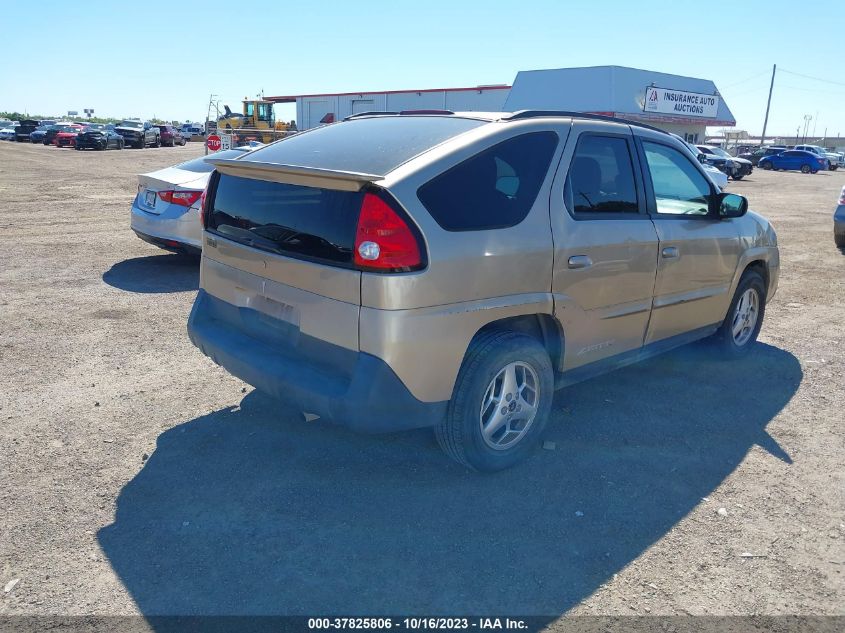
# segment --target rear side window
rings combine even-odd
[[[567,177],[564,190],[565,206],[576,214],[595,213],[638,213],[638,201],[629,143],[625,138],[587,134],[580,137]]]
[[[518,136],[500,143],[468,159],[428,182],[417,190],[419,199],[441,227],[448,231],[488,230],[513,226],[524,220],[533,205],[545,177],[558,142],[558,136],[553,132],[537,132]]]
[[[364,192],[347,192],[256,180],[221,174],[217,182],[211,210],[207,222],[207,228],[224,237],[261,250],[304,259],[351,266],[357,223]]]

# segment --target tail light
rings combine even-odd
[[[840,205],[845,205],[845,187],[843,187],[840,197],[839,202]]]
[[[200,210],[199,214],[201,227],[205,228],[206,224],[206,211],[207,197],[208,187],[202,191],[200,199]]]
[[[198,190],[180,191],[162,191],[158,192],[158,195],[163,201],[186,207],[191,207],[202,196],[203,192]]]
[[[379,195],[369,192],[364,196],[357,226],[354,248],[354,263],[359,269],[378,272],[405,272],[422,268],[424,264],[418,236],[411,224],[384,199]]]

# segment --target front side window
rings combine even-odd
[[[594,135],[582,135],[579,140],[567,177],[564,189],[564,199],[566,207],[576,214],[591,213],[637,213],[639,208],[629,143],[626,138]]]
[[[664,145],[643,141],[643,146],[653,187],[657,211],[660,214],[705,216],[709,214],[711,187],[707,179],[685,155],[675,149]]]
[[[558,142],[558,136],[553,132],[535,132],[511,138],[481,152],[457,165],[420,187],[418,197],[437,223],[447,231],[488,230],[513,226],[525,219],[534,203],[546,175]]]

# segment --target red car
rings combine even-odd
[[[52,143],[58,147],[74,147],[76,142],[77,135],[86,128],[85,126],[79,125],[68,125],[56,134]]]
[[[184,146],[187,141],[180,131],[170,125],[156,125],[160,132],[160,136],[162,145],[172,147],[176,145]]]

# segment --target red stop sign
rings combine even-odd
[[[210,151],[215,152],[221,150],[221,138],[217,135],[208,135],[206,142],[206,146]]]

